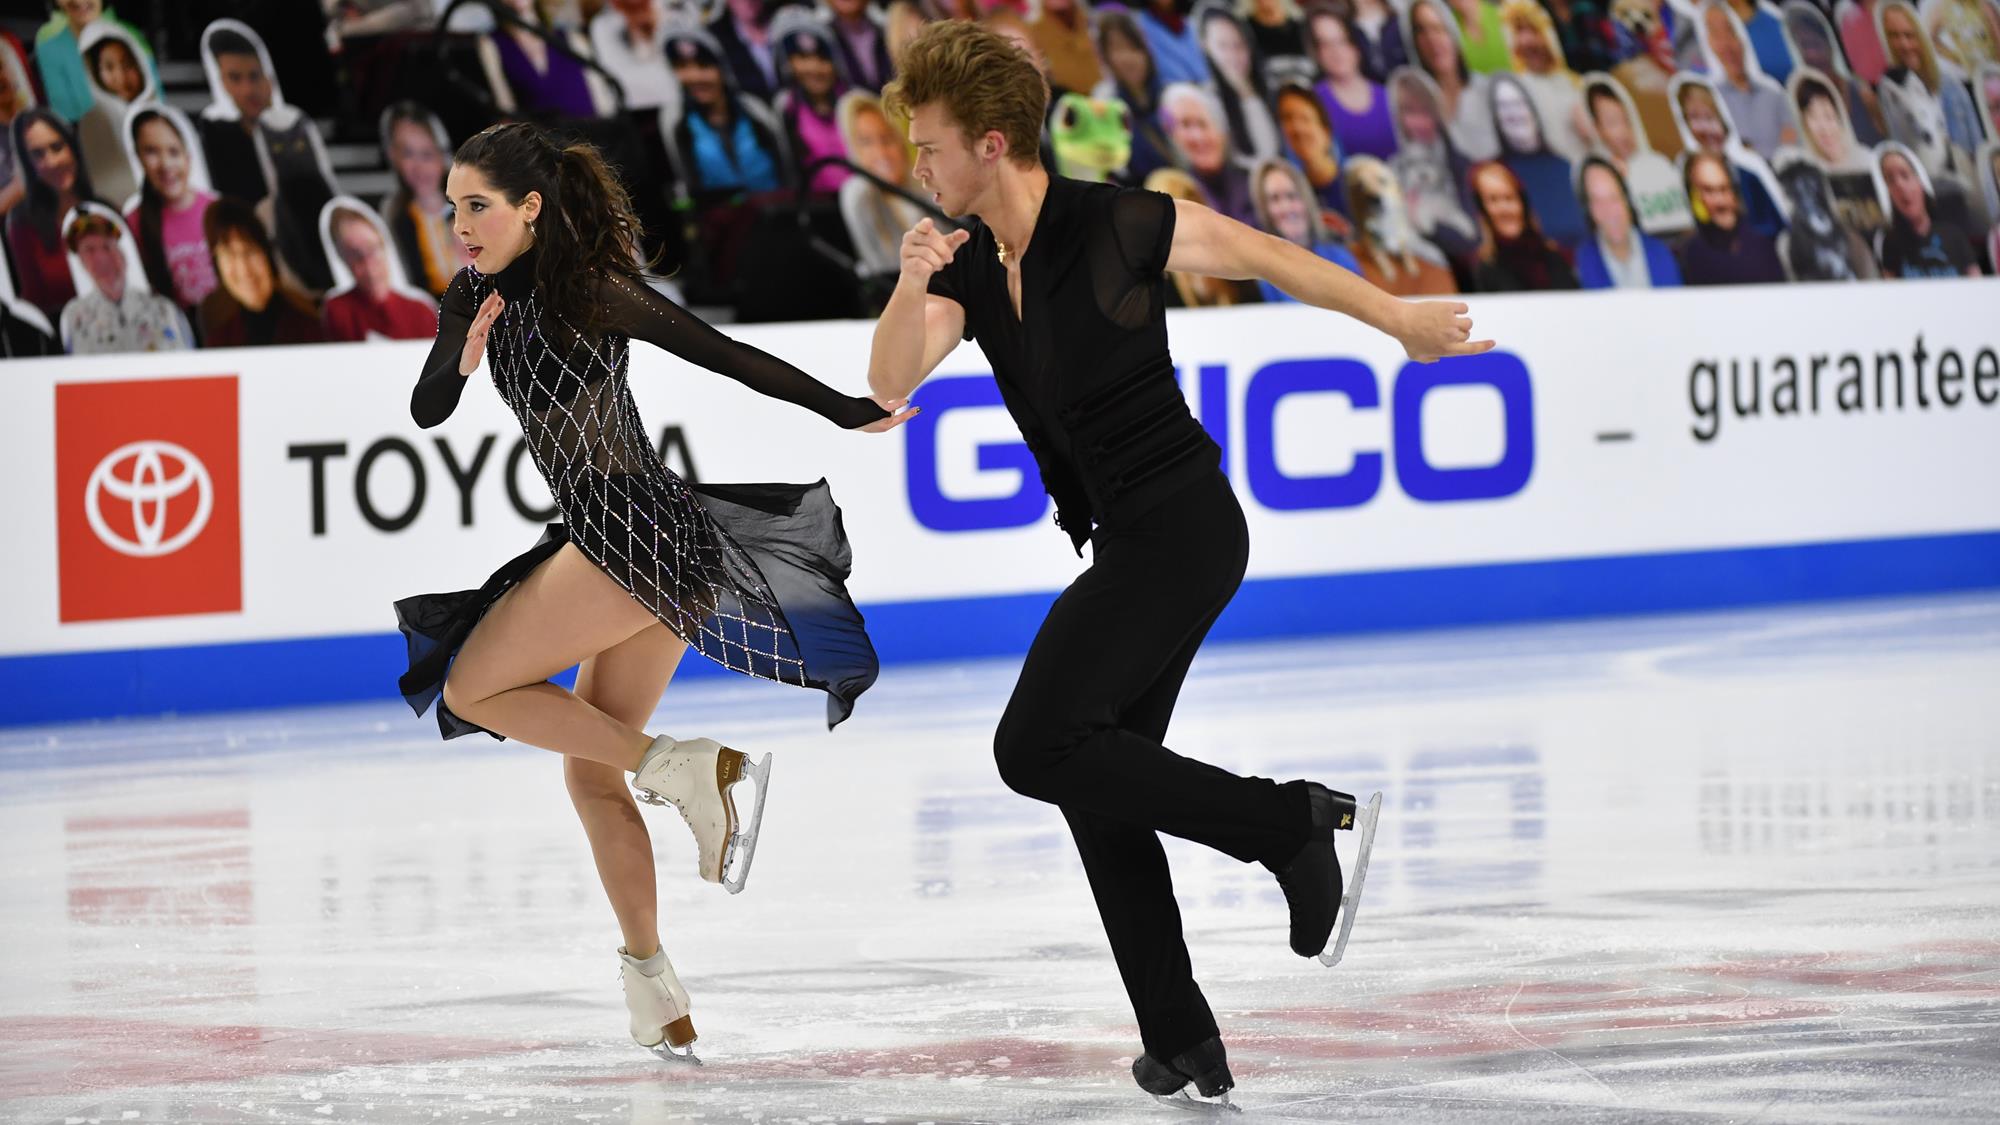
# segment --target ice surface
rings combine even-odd
[[[695,878],[693,842],[673,815],[654,812],[666,944],[693,998],[705,1069],[668,1066],[629,1042],[616,976],[618,935],[550,753],[470,738],[446,745],[397,703],[0,732],[0,1120],[197,1122],[1180,1121],[1129,1081],[1137,1035],[1060,816],[998,783],[989,740],[1016,666],[1006,661],[890,670],[839,733],[823,732],[818,696],[744,681],[702,680],[670,690],[655,729],[777,755],[754,888],[736,897]],[[1196,967],[1230,1049],[1244,1120],[1759,1121],[1992,1120],[2000,1111],[2000,597],[1983,596],[1326,641],[1214,646],[1195,667],[1169,744],[1237,770],[1388,794],[1363,914],[1337,970],[1289,954],[1283,900],[1263,869],[1170,841]]]

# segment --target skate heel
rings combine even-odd
[[[691,1016],[683,1016],[666,1025],[665,1030],[665,1042],[670,1047],[678,1049],[688,1048],[697,1038]]]

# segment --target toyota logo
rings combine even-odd
[[[210,518],[215,494],[209,473],[200,460],[182,446],[167,441],[147,440],[124,444],[101,460],[92,472],[86,488],[85,507],[90,526],[106,546],[131,557],[158,557],[176,552],[198,536]],[[196,490],[196,510],[184,526],[167,535],[168,504],[191,489]],[[134,538],[129,538],[110,527],[102,512],[107,497],[130,504]]]

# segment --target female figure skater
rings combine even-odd
[[[437,697],[440,731],[448,738],[481,730],[563,753],[566,780],[623,935],[623,981],[635,1040],[667,1057],[692,1058],[689,1000],[658,940],[652,845],[626,784],[651,804],[674,804],[697,837],[700,876],[740,891],[753,853],[768,767],[708,739],[679,740],[642,731],[687,646],[738,672],[827,691],[830,724],[842,720],[877,673],[875,654],[843,587],[850,556],[826,485],[692,487],[661,465],[625,383],[631,340],[640,339],[851,429],[885,432],[908,418],[893,405],[839,394],[782,361],[720,334],[652,290],[639,279],[638,224],[622,187],[589,144],[560,147],[537,126],[517,123],[490,127],[461,146],[446,183],[455,232],[472,258],[441,299],[437,338],[412,397],[412,416],[425,428],[447,419],[483,358],[501,399],[513,410],[564,520],[477,590],[411,597],[395,604],[412,662],[399,687],[420,715]],[[742,824],[728,790],[748,771],[758,782],[757,810]],[[574,693],[547,681],[559,671],[581,663]]]
[[[1333,843],[1336,830],[1361,828],[1363,863],[1375,809],[1313,782],[1240,777],[1163,746],[1178,690],[1202,639],[1241,583],[1249,549],[1244,518],[1211,440],[1186,408],[1167,346],[1164,272],[1269,281],[1302,302],[1348,314],[1393,336],[1417,360],[1483,352],[1459,303],[1403,303],[1307,249],[1248,228],[1205,207],[1156,193],[1049,177],[1036,156],[1048,90],[1033,62],[1009,42],[974,24],[955,21],[929,26],[907,48],[885,97],[892,114],[908,109],[919,179],[948,216],[977,215],[977,225],[945,235],[924,219],[904,239],[900,281],[875,330],[869,383],[884,400],[904,398],[965,338],[977,338],[1076,548],[1093,543],[1092,565],[1058,598],[1038,633],[994,739],[1000,777],[1018,793],[1059,805],[1071,827],[1145,1044],[1133,1074],[1146,1091],[1168,1097],[1192,1083],[1204,1097],[1219,1097],[1233,1085],[1214,1017],[1194,980],[1159,832],[1169,833],[1263,865],[1275,874],[1291,908],[1291,949],[1308,958],[1326,951],[1338,916],[1351,923]]]

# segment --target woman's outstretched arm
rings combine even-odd
[[[670,300],[635,279],[610,274],[603,281],[603,296],[609,308],[611,325],[631,338],[642,340],[701,367],[727,376],[764,395],[804,407],[844,428],[889,428],[908,414],[893,414],[873,399],[842,394],[795,367],[755,347],[726,336]]]

